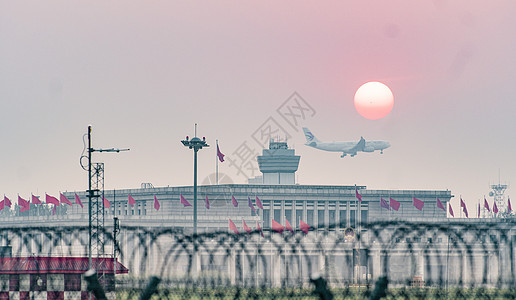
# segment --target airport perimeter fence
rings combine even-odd
[[[503,220],[496,223],[415,223],[400,221],[366,223],[355,229],[342,229],[338,226],[311,228],[307,234],[301,231],[279,233],[271,230],[246,232],[238,234],[223,232],[204,233],[194,236],[183,233],[180,229],[157,227],[122,227],[116,239],[117,275],[103,266],[97,265],[100,288],[107,292],[108,298],[125,299],[237,299],[241,298],[368,299],[424,298],[471,299],[483,298],[496,299],[516,299],[516,220]],[[88,257],[88,227],[38,227],[34,228],[2,228],[1,240],[3,252],[0,259],[0,299],[3,291],[12,291],[13,287],[9,280],[16,273],[23,273],[27,265],[19,265],[10,270],[7,261],[17,256],[32,258],[32,273],[52,273],[44,282],[48,291],[53,286],[65,286],[70,283],[51,283],[51,277],[58,281],[56,273],[65,273],[76,267],[71,265],[53,267],[34,259],[44,257]],[[107,260],[93,260],[93,264],[111,260],[109,268],[113,268],[113,232],[108,228],[101,235],[104,244],[95,244],[93,250]],[[41,283],[30,279],[25,283],[31,293],[41,293]],[[76,289],[85,290],[84,280]]]

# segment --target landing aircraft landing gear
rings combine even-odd
[[[344,158],[346,155],[344,152],[341,156],[341,158]]]

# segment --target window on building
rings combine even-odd
[[[350,227],[351,227],[355,228],[356,226],[356,211],[354,210],[350,210]]]
[[[279,223],[281,223],[281,210],[279,209],[275,209],[274,212],[274,220]]]
[[[307,224],[311,226],[315,225],[314,224],[314,211],[312,210],[307,210]]]
[[[340,227],[343,228],[347,227],[346,218],[346,212],[348,211],[344,210],[341,210],[339,211],[340,225],[341,223]]]
[[[361,213],[361,222],[364,223],[368,223],[368,211],[366,210],[362,210]]]
[[[334,225],[336,220],[335,219],[335,210],[329,210],[329,223],[330,225]]]
[[[47,274],[30,274],[30,286],[32,291],[46,291],[47,289]]]
[[[301,209],[296,209],[296,224],[300,223],[299,222],[299,220],[301,220],[305,221],[307,220],[304,220],[303,215],[303,210]]]
[[[263,212],[263,227],[265,228],[269,228],[271,223],[270,218],[270,210],[268,209],[264,209]]]
[[[323,210],[318,210],[318,226],[320,227],[325,225],[325,213],[324,215],[325,211]]]
[[[290,223],[292,224],[292,215],[291,217],[292,210],[290,209],[285,209],[285,217],[289,222]]]

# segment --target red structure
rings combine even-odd
[[[42,299],[88,299],[87,284],[81,277],[88,269],[88,257],[0,257],[0,300],[7,299],[31,299],[35,298]],[[101,283],[105,288],[106,293],[114,292],[114,262],[112,258],[93,258],[92,263],[96,267],[97,273],[103,273],[101,279]],[[129,270],[116,260],[116,274],[126,274]]]

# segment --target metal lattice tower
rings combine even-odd
[[[104,163],[93,163],[92,186],[92,223],[92,257],[100,258],[104,257],[104,207],[103,203],[104,193]],[[95,269],[99,270],[104,269],[100,266],[95,266]],[[98,259],[97,263],[103,260]]]
[[[499,211],[499,213],[502,213],[507,211],[507,203],[506,203],[504,195],[505,191],[508,187],[508,185],[499,183],[497,184],[490,185],[491,192],[490,190],[489,195],[489,196],[493,197],[495,201]]]

